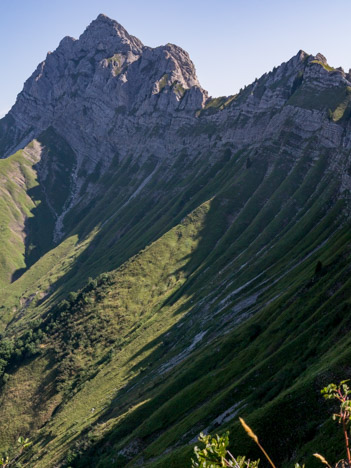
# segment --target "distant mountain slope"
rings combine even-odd
[[[232,451],[253,457],[257,454],[238,427],[237,415],[246,416],[278,464],[307,460],[312,467],[311,453],[319,451],[331,458],[337,456],[341,441],[332,438],[318,389],[330,380],[349,377],[350,303],[349,284],[351,163],[350,158],[351,77],[340,69],[332,69],[322,55],[312,56],[302,52],[231,97],[209,98],[197,80],[194,66],[185,51],[171,44],[151,49],[129,34],[116,22],[101,14],[77,40],[66,37],[29,78],[10,113],[0,121],[0,236],[1,366],[2,373],[0,447],[5,449],[21,434],[32,438],[34,447],[21,457],[23,467],[189,466],[193,443],[200,431],[232,430]]]

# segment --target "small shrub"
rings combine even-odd
[[[196,456],[196,460],[192,459],[192,468],[213,468],[224,467],[247,468],[257,468],[260,460],[254,461],[246,460],[244,456],[235,458],[227,449],[229,442],[229,431],[222,436],[216,435],[215,436],[200,434],[199,441],[205,444],[203,450],[196,446],[194,450]],[[345,440],[346,454],[346,459],[341,459],[335,464],[335,468],[342,467],[351,467],[351,457],[348,430],[349,430],[351,419],[351,390],[346,381],[341,381],[338,385],[332,383],[325,387],[321,391],[325,399],[333,399],[339,401],[339,412],[333,414],[333,420],[337,421],[341,424]],[[247,434],[258,446],[268,461],[272,468],[276,468],[273,462],[265,450],[260,443],[257,436],[242,418],[238,418]],[[329,468],[333,468],[324,457],[317,453],[312,454]],[[296,463],[294,468],[305,468],[305,466]]]
[[[247,460],[243,455],[235,458],[233,456],[227,449],[229,442],[229,432],[227,432],[221,436],[217,435],[213,436],[201,433],[199,437],[199,441],[205,444],[205,448],[201,449],[196,446],[194,450],[196,458],[196,460],[192,459],[192,468],[210,468],[225,467],[248,468],[257,468],[260,460],[254,461]]]

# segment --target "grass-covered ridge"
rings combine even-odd
[[[199,112],[198,110],[197,116],[210,115],[222,110],[223,110],[228,106],[236,99],[237,95],[233,95],[228,97],[224,96],[216,98],[209,98],[206,102],[203,108]]]
[[[337,201],[338,185],[327,170],[328,151],[313,158],[314,147],[312,141],[300,159],[278,160],[251,156],[252,164],[247,166],[248,152],[223,152],[217,168],[205,168],[200,163],[189,172],[192,184],[183,179],[185,190],[180,196],[176,191],[165,206],[163,197],[151,207],[145,197],[136,198],[123,208],[127,195],[117,192],[114,206],[104,204],[104,198],[73,228],[69,236],[39,260],[12,285],[13,291],[32,291],[33,279],[41,289],[56,287],[54,294],[25,303],[21,314],[15,314],[7,332],[9,339],[27,333],[29,319],[35,346],[32,354],[23,354],[22,361],[11,359],[5,371],[8,376],[2,388],[4,418],[10,413],[16,424],[1,435],[4,448],[20,434],[32,434],[34,444],[27,454],[29,466],[46,467],[63,460],[70,466],[181,466],[190,458],[193,440],[204,428],[237,430],[235,415],[238,410],[254,425],[268,425],[271,412],[285,413],[292,426],[298,422],[285,397],[288,393],[296,403],[307,392],[311,397],[310,405],[318,405],[318,398],[311,389],[333,368],[329,365],[335,359],[335,370],[343,358],[338,346],[343,347],[348,334],[341,333],[331,349],[321,338],[335,321],[333,310],[340,310],[337,320],[347,328],[347,306],[340,291],[348,289],[347,274],[348,229],[339,229],[345,202]],[[130,225],[128,236],[121,235],[113,245],[115,213],[119,205],[118,221],[130,219],[142,210],[149,215]],[[71,285],[75,285],[83,264],[94,279],[88,280],[82,290],[68,294]],[[281,463],[287,457],[274,437],[263,441]],[[299,421],[301,434],[292,444],[303,457],[308,429]],[[31,395],[29,402],[21,396],[14,401],[10,397],[19,385]],[[321,423],[321,414],[317,411],[314,419],[307,423],[315,427]],[[232,444],[243,443],[247,454],[251,449],[247,441],[236,438]],[[106,219],[105,225],[94,226],[93,219]],[[275,430],[280,435],[289,429],[284,424]],[[322,270],[315,274],[317,260],[322,261]],[[106,199],[113,188],[105,184]],[[192,171],[199,171],[195,185]],[[34,418],[35,411],[41,411],[42,418]],[[117,269],[109,268],[114,262],[121,264]],[[155,165],[143,169],[152,173]],[[329,353],[336,348],[334,359]]]
[[[331,72],[331,71],[335,71],[336,69],[332,67],[328,64],[323,62],[320,60],[311,60],[310,64],[317,64],[323,67],[326,71]]]
[[[2,225],[1,270],[0,416],[4,423],[0,428],[0,450],[6,450],[22,435],[34,442],[21,458],[23,467],[188,467],[198,433],[231,431],[231,450],[255,458],[260,456],[239,428],[238,415],[243,416],[261,437],[265,447],[282,467],[297,461],[316,466],[309,454],[318,450],[331,460],[342,445],[325,421],[319,389],[327,383],[349,377],[350,303],[349,155],[347,137],[350,101],[348,86],[314,88],[303,76],[304,61],[286,75],[277,69],[232,98],[209,99],[198,116],[175,114],[169,139],[162,119],[153,128],[142,127],[144,140],[137,140],[135,151],[117,152],[111,160],[96,162],[82,160],[55,128],[50,128],[24,149],[0,163]],[[185,103],[192,93],[173,85],[177,98]],[[283,102],[281,113],[269,107],[272,99]],[[314,128],[298,120],[313,115]],[[159,85],[166,93],[167,74],[160,77]],[[112,56],[110,67],[120,66],[118,57]],[[162,146],[162,155],[152,150]]]

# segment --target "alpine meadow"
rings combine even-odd
[[[197,438],[209,444],[209,434],[217,434],[216,451],[224,441],[231,454],[259,461],[262,468],[269,465],[252,433],[279,467],[322,467],[316,453],[333,463],[346,458],[345,438],[351,413],[344,404],[337,419],[346,418],[344,434],[330,416],[338,407],[324,398],[349,402],[348,387],[329,386],[351,378],[351,75],[341,68],[333,69],[322,54],[312,55],[302,50],[234,95],[213,98],[201,87],[189,54],[173,43],[151,49],[126,31],[119,23],[100,13],[77,40],[66,36],[28,78],[12,109],[0,121],[0,449],[0,466],[31,468],[99,468],[122,467],[182,468],[257,465],[225,461],[225,450],[219,461],[195,465],[195,454],[205,458]]]

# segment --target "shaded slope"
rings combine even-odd
[[[47,466],[53,455],[67,454],[67,443],[73,455],[93,444],[93,452],[82,462],[82,466],[94,466],[100,459],[100,466],[122,466],[139,451],[143,451],[143,466],[158,466],[155,460],[165,449],[190,442],[203,428],[220,429],[213,422],[235,404],[247,418],[249,414],[252,423],[279,462],[291,454],[284,443],[284,430],[294,451],[326,418],[318,397],[318,388],[331,378],[347,372],[340,364],[346,362],[349,323],[348,312],[348,255],[350,239],[346,229],[337,233],[315,252],[279,281],[272,281],[264,288],[255,280],[229,299],[222,310],[213,300],[201,300],[198,294],[183,297],[171,306],[167,306],[167,297],[180,287],[185,279],[180,272],[189,253],[196,251],[209,206],[204,207],[115,273],[88,285],[81,295],[53,311],[55,324],[47,319],[44,329],[48,329],[41,355],[33,360],[33,365],[47,359],[53,345],[59,355],[56,381],[58,395],[63,395],[63,402],[41,432],[42,443],[35,447],[35,452],[44,444],[43,459],[36,462],[38,466]],[[191,450],[186,448],[184,457],[178,452],[161,462],[159,466],[183,466]],[[244,437],[234,425],[239,450],[252,451]],[[313,274],[317,259],[321,259],[325,266],[319,275]],[[18,370],[5,386],[5,392],[12,391]],[[291,428],[299,426],[298,439],[292,439]],[[95,440],[107,436],[107,442],[95,448]],[[89,427],[89,431],[78,444],[80,431]],[[315,441],[314,450],[324,448],[320,439]],[[258,310],[255,316],[240,326],[241,321]],[[276,428],[266,431],[272,417]],[[256,303],[243,301],[256,294]],[[212,292],[217,290],[213,284],[204,283]],[[314,404],[316,408],[312,418],[307,416]],[[275,412],[286,415],[283,419],[274,417]],[[220,280],[230,279],[234,271],[230,272]],[[300,405],[301,411],[296,415],[295,405]],[[312,234],[308,236],[310,242],[316,240]]]
[[[309,367],[328,368],[330,358],[319,350],[319,338],[335,318],[323,318],[331,294],[338,310],[344,310],[343,299],[338,292],[347,277],[341,268],[347,268],[348,230],[340,228],[344,219],[345,201],[338,200],[339,184],[326,168],[327,152],[312,160],[308,156],[279,165],[265,176],[269,163],[253,159],[251,167],[246,167],[247,153],[242,152],[223,162],[215,178],[209,178],[207,190],[217,188],[216,196],[196,209],[189,217],[114,272],[96,282],[91,281],[80,296],[69,296],[68,302],[51,308],[47,317],[45,302],[38,308],[31,304],[23,317],[13,322],[7,332],[25,328],[29,318],[40,319],[35,326],[46,332],[41,353],[26,365],[39,367],[55,352],[56,356],[49,369],[55,391],[50,397],[61,404],[39,434],[39,439],[33,450],[41,457],[35,466],[48,466],[54,456],[73,457],[92,446],[96,458],[83,459],[82,466],[123,466],[141,452],[143,466],[173,466],[183,466],[191,451],[178,452],[162,461],[160,457],[165,450],[190,442],[198,433],[234,405],[242,404],[242,413],[256,422],[254,408],[260,406],[259,418],[266,422],[272,410],[287,411],[284,391],[295,385],[290,391],[299,402],[301,391],[316,378]],[[268,444],[278,460],[284,460],[288,452],[281,452],[271,432]],[[4,387],[4,395],[13,392],[18,371],[11,367],[7,370],[14,373]],[[318,258],[326,265],[321,276],[313,275]],[[297,340],[306,340],[306,347],[288,344],[291,335]],[[315,428],[324,418],[324,412],[317,412],[312,424]],[[102,227],[100,233],[86,240],[93,245],[100,235],[108,236]],[[338,316],[347,328],[347,309]],[[241,402],[253,386],[255,390],[247,401]],[[302,437],[292,443],[295,448],[306,439]],[[307,329],[312,315],[315,331]],[[33,420],[22,431],[37,427]],[[347,336],[342,335],[338,346],[343,346]],[[43,408],[51,405],[48,400],[41,403]],[[103,442],[96,449],[95,442],[101,438]],[[201,188],[195,199],[205,195]]]
[[[40,137],[29,144],[25,149],[18,152],[5,160],[1,160],[2,194],[1,198],[2,210],[1,220],[3,225],[2,252],[2,286],[16,279],[49,250],[53,247],[53,233],[56,220],[63,210],[70,192],[72,166],[74,165],[74,154],[62,138],[57,135],[52,129],[48,129]]]
[[[101,14],[77,41],[66,37],[28,81],[14,108],[0,123],[0,146],[3,156],[33,140],[24,149],[0,162],[3,222],[1,313],[3,335],[0,350],[3,360],[0,417],[10,425],[0,428],[1,448],[5,448],[21,434],[32,436],[34,448],[23,457],[23,466],[127,466],[188,466],[193,443],[200,430],[222,431],[228,427],[234,432],[232,451],[257,456],[235,421],[238,411],[248,419],[278,463],[286,463],[310,453],[310,446],[332,458],[341,447],[339,439],[331,439],[318,391],[326,382],[349,376],[349,306],[350,122],[350,76],[328,66],[323,56],[312,57],[302,51],[231,98],[207,100],[188,55],[173,44],[150,50],[119,25]],[[324,264],[316,273],[318,259]]]

